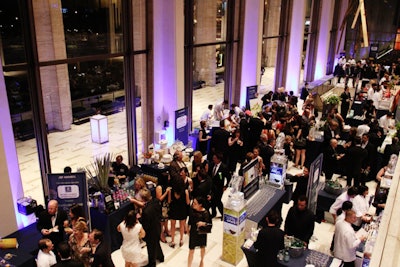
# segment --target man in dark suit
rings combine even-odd
[[[228,153],[229,147],[228,140],[230,136],[229,132],[225,130],[225,121],[221,119],[220,123],[220,127],[215,129],[212,133],[211,144],[210,142],[211,151],[210,155],[212,160],[212,155],[216,154],[217,153],[222,153],[224,162],[225,164],[227,161]]]
[[[103,234],[100,230],[96,229],[93,229],[89,235],[89,240],[91,245],[94,249],[93,260],[91,267],[114,267],[114,264],[111,258],[111,252],[109,247],[108,244],[104,243]]]
[[[250,130],[248,151],[252,151],[253,149],[257,144],[260,138],[260,136],[264,127],[264,123],[263,122],[260,118],[258,114],[257,115],[256,117],[251,117],[249,123],[249,128]]]
[[[230,181],[231,177],[228,166],[222,162],[222,153],[213,154],[212,163],[209,169],[209,174],[212,180],[212,189],[211,210],[212,208],[211,216],[216,218],[216,209],[218,209],[221,215],[221,221],[223,216],[223,205],[221,201],[224,189],[225,184],[225,180],[227,181],[226,185],[228,185]]]
[[[334,173],[338,170],[338,166],[339,160],[343,158],[345,154],[339,154],[337,150],[338,142],[335,138],[331,138],[330,144],[325,150],[323,154],[324,155],[323,166],[323,170],[325,174],[325,179],[327,180],[331,180]]]
[[[329,146],[331,138],[339,139],[340,137],[339,123],[335,120],[331,120],[325,125],[324,130],[324,136],[323,149],[325,149]]]
[[[262,157],[265,168],[263,171],[263,175],[269,175],[270,172],[271,158],[274,154],[275,153],[274,149],[276,142],[276,140],[272,138],[266,140],[267,145],[265,145],[265,142],[259,142],[258,144],[260,148],[260,156]],[[267,138],[265,134],[262,134],[261,136],[261,140],[262,140]]]
[[[164,255],[160,245],[161,223],[161,206],[158,199],[153,199],[149,190],[146,188],[140,190],[140,195],[145,204],[142,210],[141,224],[146,233],[145,239],[148,255],[148,267],[152,267],[156,266],[156,259],[160,262],[164,262]]]
[[[62,241],[64,242],[59,243],[58,248],[58,253],[61,259],[58,263],[52,266],[53,267],[84,267],[84,265],[82,262],[76,261],[71,259],[71,250],[70,246],[67,241]]]
[[[377,147],[369,141],[369,135],[368,133],[364,133],[361,138],[361,147],[365,149],[367,151],[368,155],[363,165],[363,169],[365,169],[369,170],[368,175],[363,177],[364,181],[362,182],[366,182],[375,179],[378,171],[378,167],[377,163],[378,159],[377,151]]]
[[[58,247],[58,244],[64,240],[64,226],[68,225],[68,220],[67,213],[61,209],[58,208],[58,204],[57,200],[50,200],[48,204],[47,210],[40,213],[37,224],[37,229],[40,231],[44,238],[47,238],[51,240],[56,248]]]
[[[199,197],[203,197],[203,198],[208,200],[205,207],[203,208],[209,209],[210,205],[209,201],[211,200],[211,185],[212,183],[205,169],[200,169],[197,175],[199,182],[198,186],[195,188],[192,194],[194,198]]]
[[[368,155],[367,151],[361,147],[361,139],[358,135],[354,139],[354,146],[353,144],[347,149],[345,159],[344,157],[345,162],[347,165],[346,170],[347,182],[347,186],[351,186],[352,180],[354,177],[354,186],[358,186],[360,184],[360,180],[361,170],[364,162]]]

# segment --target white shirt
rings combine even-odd
[[[214,119],[219,121],[223,119],[224,107],[225,109],[223,102],[219,103],[214,106]]]
[[[344,220],[339,222],[335,224],[334,243],[334,256],[346,262],[351,262],[356,260],[356,250],[358,246],[361,242],[356,236],[355,232],[350,223]]]
[[[395,122],[394,119],[390,119],[386,116],[388,115],[386,115],[382,116],[379,120],[379,126],[383,128],[386,135],[387,131],[388,133],[389,128],[393,127],[395,126]]]
[[[362,222],[361,217],[367,213],[369,208],[369,196],[365,197],[362,196],[362,195],[358,195],[353,199],[352,204],[353,202],[353,210],[356,212],[357,220],[353,225],[360,226]]]
[[[49,267],[57,263],[56,258],[56,257],[53,251],[51,251],[48,253],[46,253],[41,250],[39,250],[36,261],[37,265],[37,267]]]
[[[207,120],[211,119],[211,110],[208,109],[204,111],[200,118],[200,121],[209,121]]]
[[[336,198],[335,202],[331,205],[329,212],[336,215],[338,209],[342,207],[343,202],[348,201],[352,201],[348,195],[346,190],[345,192],[344,192]]]
[[[376,109],[378,109],[379,105],[379,101],[380,102],[382,98],[380,93],[377,91],[375,92],[374,93],[372,97],[373,104]]]
[[[374,92],[374,90],[372,86],[368,89],[367,98],[368,100],[372,100]]]
[[[338,216],[337,217],[335,221],[335,225],[340,222],[345,220],[345,211],[341,211],[343,212]]]
[[[368,133],[370,131],[370,127],[366,124],[361,124],[363,125],[359,125],[357,128],[357,132],[356,135],[360,137],[363,137],[361,136],[365,133]]]

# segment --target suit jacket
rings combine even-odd
[[[92,265],[91,263],[91,267],[114,267],[114,264],[111,258],[111,252],[109,248],[106,243],[102,242],[97,246],[94,256],[94,259]]]
[[[55,224],[56,225],[58,226],[59,232],[53,232],[50,234],[44,237],[50,239],[56,247],[60,242],[64,240],[64,221],[68,220],[67,213],[61,209],[58,209]],[[52,215],[49,214],[47,210],[46,210],[41,213],[40,213],[37,224],[37,228],[40,232],[43,229],[49,229],[53,228],[52,221]]]
[[[359,146],[352,146],[348,148],[346,152],[345,161],[347,165],[347,169],[349,173],[358,174],[360,173],[364,162],[368,155],[368,152],[364,149]]]
[[[84,264],[81,262],[70,259],[68,260],[63,260],[52,266],[53,267],[84,267]]]
[[[231,178],[231,177],[228,166],[225,164],[221,162],[218,169],[216,171],[216,175],[213,175],[215,163],[212,163],[209,169],[209,174],[212,180],[213,190],[214,194],[220,194],[222,195],[224,184],[225,186],[225,178],[228,184]]]
[[[219,152],[224,154],[224,157],[229,148],[228,141],[230,134],[229,132],[222,128],[218,128],[214,130],[212,134],[211,144],[210,144],[213,151],[212,152],[214,153]]]
[[[323,154],[324,154],[323,167],[324,170],[330,170],[335,171],[337,168],[338,159],[336,158],[338,154],[336,149],[335,151],[330,144],[325,150]]]
[[[161,232],[161,228],[160,224],[161,218],[161,206],[158,199],[154,198],[151,200],[143,207],[142,212],[141,222],[144,230],[145,230],[146,234],[144,240],[146,241],[150,239],[154,240],[152,241],[156,241],[159,239]]]

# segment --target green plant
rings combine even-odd
[[[336,105],[340,103],[340,97],[335,94],[333,94],[331,95],[325,99],[325,103],[328,104]]]
[[[98,190],[109,191],[110,189],[108,185],[108,180],[110,172],[113,156],[111,153],[107,153],[103,155],[103,156],[95,158],[94,160],[89,167],[86,168],[86,171],[92,183]]]

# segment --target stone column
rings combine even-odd
[[[307,0],[297,0],[293,2],[292,13],[290,27],[288,55],[287,69],[286,82],[285,81],[286,90],[295,92],[296,95],[300,87],[299,82],[300,84],[301,59],[303,48],[304,32],[304,28],[306,5]]]
[[[279,36],[279,31],[281,11],[280,7],[281,5],[281,0],[268,0],[268,13],[266,14],[267,18],[265,19],[263,27],[264,27],[264,37],[273,36]],[[276,65],[277,54],[278,38],[263,40],[266,44],[264,47],[265,60],[262,64],[266,67],[275,67]]]
[[[326,75],[326,68],[328,61],[329,44],[330,36],[330,32],[332,27],[332,23],[334,7],[334,1],[328,0],[322,0],[321,4],[321,8],[319,22],[319,31],[317,39],[317,51],[316,56],[315,67],[314,80],[320,79]]]
[[[70,129],[72,121],[72,113],[68,69],[67,64],[43,67],[40,68],[41,81],[46,122],[49,129],[66,130]],[[67,58],[66,52],[64,31],[60,0],[38,0],[32,2],[35,22],[35,26],[39,60],[40,62],[52,60],[63,59]]]
[[[244,27],[242,63],[241,74],[240,101],[239,106],[245,106],[246,102],[246,87],[249,86],[258,85],[260,78],[261,60],[263,20],[264,0],[246,0],[245,2]]]
[[[169,126],[165,128],[167,139],[170,145],[175,139],[175,111],[184,107],[184,19],[183,12],[184,10],[183,1],[179,0],[163,1],[165,0],[154,0],[154,8],[153,17],[154,25],[153,29],[154,73],[154,130],[156,131],[164,129],[164,122],[168,120]]]
[[[216,42],[216,27],[217,5],[215,0],[198,0],[196,3],[196,7],[194,17],[196,22],[194,26],[194,44],[201,43]],[[202,47],[194,48],[194,68],[193,81],[205,81],[208,86],[215,86],[216,80],[216,46],[206,46]]]

